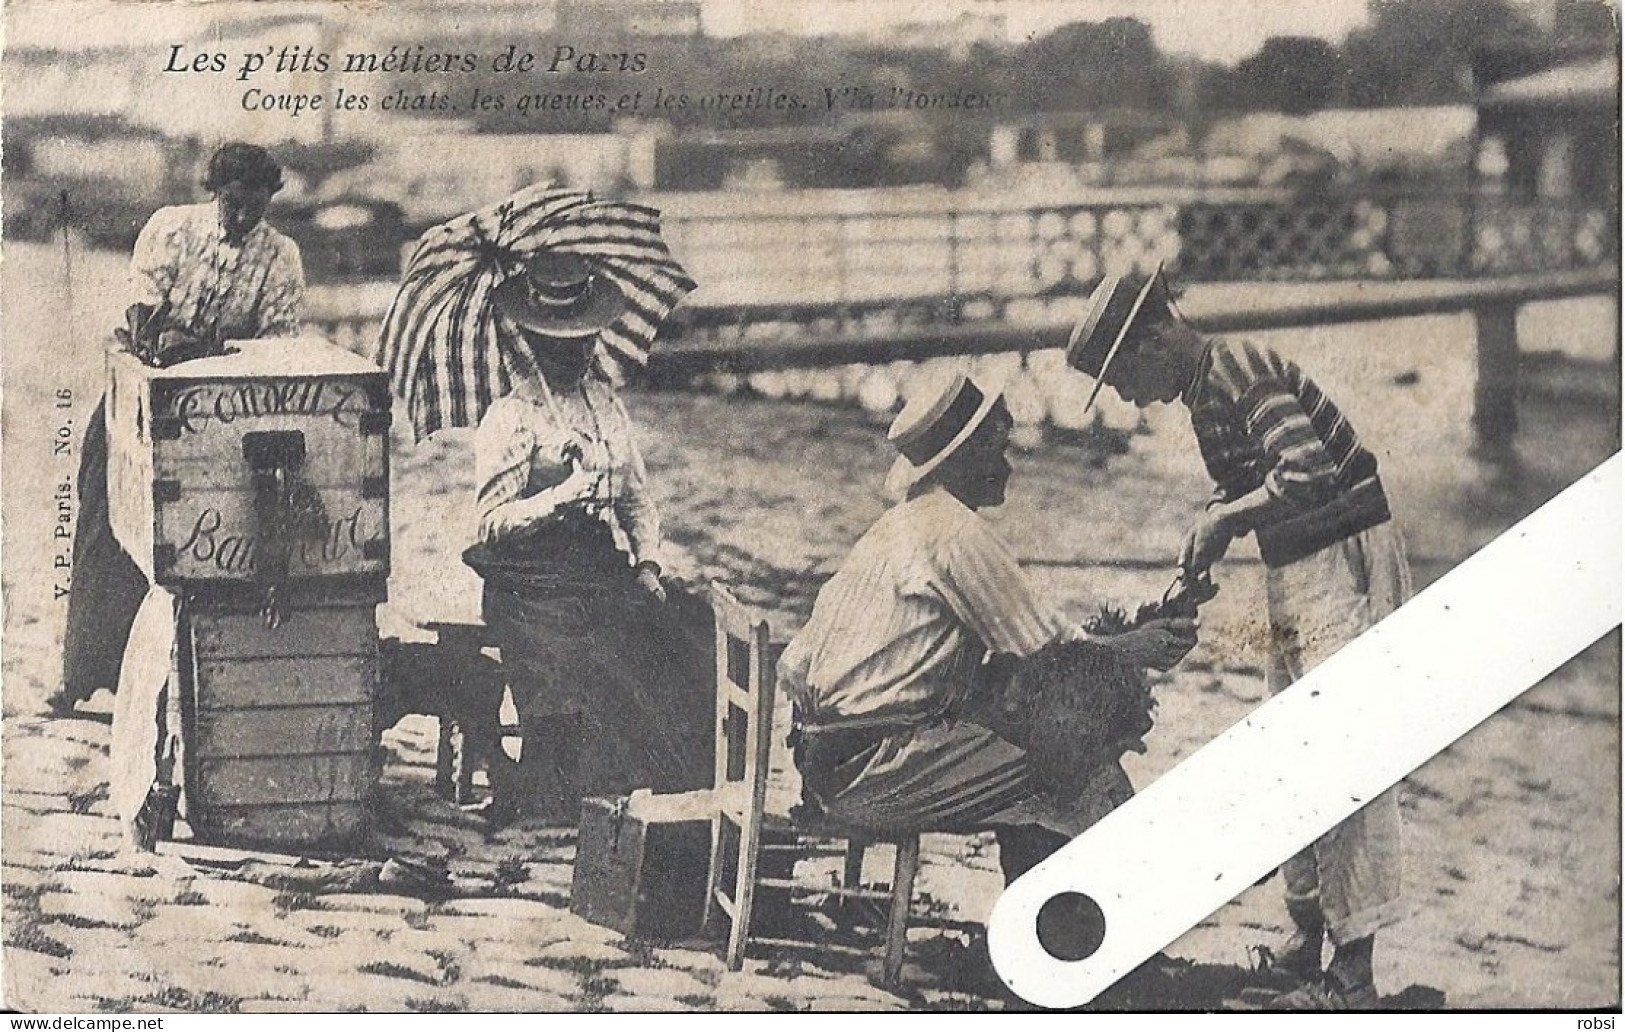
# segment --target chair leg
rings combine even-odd
[[[896,858],[883,964],[883,980],[886,986],[895,986],[900,980],[907,938],[907,927],[913,888],[919,865],[920,837],[914,834],[896,843]]]
[[[743,912],[743,908],[739,908],[739,916],[734,917],[730,928],[726,958],[726,966],[728,971],[739,971],[743,969],[744,956],[748,940],[748,918]]]
[[[476,768],[483,758],[468,728],[463,722],[459,721],[456,726],[456,741],[455,764],[453,768],[453,801],[460,806],[473,800],[473,779]]]
[[[718,895],[722,891],[724,872],[721,851],[721,836],[724,817],[719,814],[714,814],[712,820],[710,859],[707,881],[707,893],[702,914],[702,933],[708,935],[718,932],[719,915],[726,916],[718,900]]]
[[[841,888],[852,889],[860,887],[864,860],[868,845],[863,839],[849,837],[846,848],[842,875]],[[842,920],[849,921],[862,912],[856,904],[860,901],[844,896],[838,898],[836,908]]]
[[[438,741],[436,755],[436,769],[434,785],[436,794],[448,799],[455,799],[455,775],[456,767],[454,733],[454,722],[449,716],[441,715],[437,717],[438,729]]]
[[[842,887],[849,889],[858,887],[861,881],[862,867],[867,847],[867,843],[860,839],[848,839],[843,870]]]
[[[730,934],[727,961],[729,970],[742,970],[753,912],[759,859],[759,837],[752,835],[748,817],[740,836],[740,857],[733,899],[733,923]]]

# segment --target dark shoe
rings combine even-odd
[[[1265,1004],[1265,1009],[1271,1011],[1372,1011],[1380,1009],[1380,999],[1373,985],[1369,984],[1352,988],[1341,987],[1328,978],[1321,978],[1274,997]]]
[[[1254,963],[1254,973],[1279,990],[1304,982],[1318,981],[1322,976],[1320,965],[1320,936],[1299,928],[1278,947],[1259,945],[1248,948]]]
[[[157,842],[172,839],[180,792],[180,786],[155,783],[150,788],[140,809],[126,827],[131,845],[140,852],[155,852]]]
[[[50,694],[45,700],[46,707],[50,715],[64,717],[75,715],[80,698],[65,691],[61,691]]]
[[[1325,935],[1325,920],[1317,901],[1289,898],[1286,905],[1293,931],[1277,948],[1260,951],[1274,971],[1308,982],[1319,981],[1322,976],[1321,960]]]
[[[1311,930],[1299,928],[1280,946],[1280,952],[1272,955],[1272,964],[1277,969],[1307,982],[1317,980],[1320,976],[1323,932],[1318,929]]]

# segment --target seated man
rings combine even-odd
[[[1007,884],[1127,799],[1132,792],[1120,765],[1108,763],[1063,801],[1035,784],[1024,748],[975,721],[980,671],[990,653],[1026,658],[1052,643],[1084,636],[1036,596],[1011,553],[976,511],[1003,503],[1011,467],[1005,455],[1013,422],[1002,398],[962,374],[942,388],[913,399],[897,417],[887,437],[901,453],[887,484],[905,498],[871,527],[819,595],[809,622],[789,645],[780,662],[780,682],[795,703],[800,740],[795,754],[807,797],[834,820],[883,832],[995,829]],[[1105,641],[1141,666],[1171,667],[1195,643],[1193,621],[1157,621]]]

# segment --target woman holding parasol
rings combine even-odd
[[[649,209],[539,187],[425,234],[386,323],[382,352],[420,432],[475,420],[477,539],[463,557],[483,578],[482,613],[499,648],[524,737],[518,779],[497,781],[493,819],[533,816],[575,822],[583,795],[618,795],[642,786],[671,791],[702,787],[710,781],[710,632],[705,604],[663,585],[660,523],[632,425],[606,370],[608,356],[641,363],[664,316],[693,285],[658,238],[658,215]]]

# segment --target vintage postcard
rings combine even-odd
[[[1620,448],[1619,11],[1609,0],[978,0],[776,3],[765,0],[11,1],[3,11],[3,818],[3,1005],[22,1014],[1027,1011],[1048,997],[994,970],[987,925],[1002,892],[1486,546],[1616,456]],[[1086,1006],[1099,1012],[1562,1010],[1609,1029],[1621,1005],[1620,648],[1617,544],[1611,588],[1575,612],[1613,614],[1505,707],[1392,786],[1298,840]],[[1351,773],[1318,755],[1267,778],[1237,764],[1219,786],[1252,814]],[[1053,957],[1086,959],[1124,924],[1081,905],[1044,909],[1033,930]],[[1169,848],[1222,862],[1240,835],[1204,830]],[[1361,727],[1367,743],[1417,731],[1399,717]],[[1167,901],[1183,887],[1144,877],[1129,895]],[[1617,498],[1579,514],[1618,529]],[[1512,639],[1546,645],[1533,612]],[[1443,622],[1439,650],[1474,633]],[[1522,585],[1491,580],[1507,611]]]

